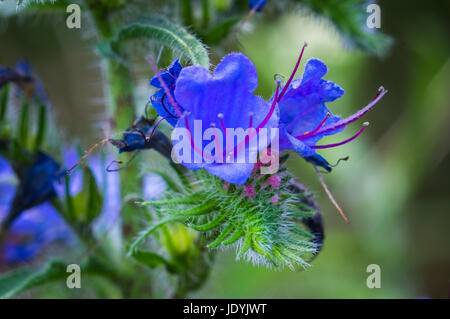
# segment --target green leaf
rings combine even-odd
[[[68,275],[71,275],[67,271],[67,266],[71,263],[59,260],[54,260],[49,262],[39,270],[27,269],[23,269],[23,268],[12,271],[0,276],[0,298],[11,298],[27,290],[58,281],[65,283]],[[117,282],[118,278],[115,272],[110,268],[97,260],[91,258],[79,266],[83,272],[90,276],[97,276],[107,278],[113,282]]]
[[[209,45],[213,45],[217,44],[226,37],[232,32],[234,28],[242,19],[241,17],[231,17],[215,25],[201,33],[202,40]]]
[[[137,249],[138,246],[148,237],[155,231],[162,226],[169,223],[180,221],[181,221],[185,218],[179,217],[168,217],[170,218],[163,219],[156,223],[149,226],[149,228],[141,233],[131,245],[128,251],[131,256],[132,252]]]
[[[40,103],[39,102],[38,109],[39,107],[37,131],[35,139],[34,147],[35,151],[36,151],[41,148],[41,147],[43,143],[46,129],[47,115],[47,108],[44,104]]]
[[[120,57],[119,50],[122,43],[132,39],[143,38],[159,42],[169,47],[178,51],[182,54],[190,59],[194,65],[200,65],[209,69],[209,60],[207,50],[199,40],[193,35],[186,31],[183,27],[179,26],[163,17],[158,17],[144,18],[139,22],[129,24],[123,27],[107,42],[102,43],[98,48],[100,53],[107,58],[113,59],[120,63],[124,63],[124,59]]]
[[[81,192],[71,199],[73,206],[73,210],[68,209],[76,216],[72,216],[76,221],[84,223],[89,223],[100,214],[102,208],[103,198],[97,185],[96,180],[92,172],[88,167],[83,167],[83,188],[82,192]],[[69,203],[70,206],[70,200]]]
[[[1,89],[0,94],[0,122],[3,122],[7,112],[7,108],[9,93],[9,85],[7,84]]]
[[[0,298],[10,298],[32,288],[58,280],[62,280],[67,277],[66,266],[64,262],[55,260],[50,262],[40,270],[36,272],[28,269],[20,269],[16,271],[9,272],[0,278]]]
[[[174,265],[169,261],[160,255],[157,254],[150,251],[139,249],[134,249],[136,250],[131,251],[131,255],[135,260],[144,265],[148,267],[153,269],[161,265],[165,266],[169,272],[173,273],[177,271],[177,267]]]

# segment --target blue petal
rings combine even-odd
[[[231,163],[229,164],[212,164],[205,166],[205,170],[211,174],[216,176],[227,182],[234,184],[243,184],[247,181],[251,174],[255,163]]]
[[[178,119],[178,115],[174,108],[173,107],[169,99],[165,94],[164,90],[160,89],[162,90],[158,90],[151,98],[151,101],[153,106],[156,111],[161,117],[165,117],[167,121],[168,122],[173,126],[175,126]],[[180,111],[182,112],[185,110],[181,108],[180,107]],[[174,91],[172,89],[172,96]]]
[[[252,116],[252,128],[261,124],[269,112],[271,106],[261,98],[254,95],[253,92],[258,85],[256,69],[252,63],[245,55],[233,53],[226,56],[217,67],[212,76],[204,67],[196,66],[191,66],[183,68],[177,81],[175,92],[176,101],[191,113],[186,117],[189,128],[195,137],[195,121],[200,121],[202,127],[197,130],[202,134],[195,147],[203,149],[212,141],[202,140],[204,132],[212,126],[222,134],[223,138],[220,148],[225,149],[225,133],[222,128],[222,123],[227,128],[248,130],[250,122],[250,116]],[[236,181],[240,182],[250,174],[254,164],[209,163],[205,160],[204,165],[205,169],[227,181]],[[276,109],[264,127],[269,129],[278,127],[278,110]],[[177,123],[177,128],[186,128],[186,118],[182,117]],[[202,166],[198,164],[182,163],[191,169],[196,169]],[[252,151],[258,152],[267,146],[258,144]],[[250,150],[248,144],[242,151],[247,155]],[[235,139],[234,146],[238,145],[244,138]],[[194,157],[194,149],[190,154]],[[218,117],[222,114],[222,120]],[[224,172],[220,173],[221,168]]]

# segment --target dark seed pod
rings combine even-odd
[[[314,237],[311,241],[317,245],[317,250],[314,254],[314,258],[318,255],[321,250],[325,236],[324,233],[324,225],[321,213],[315,200],[313,196],[305,196],[299,200],[302,205],[306,205],[314,209],[315,212],[313,216],[309,217],[305,217],[301,220],[304,225],[309,229],[311,233]],[[302,194],[306,194],[310,191],[300,182],[296,180],[293,180],[290,185],[290,189],[293,193]]]

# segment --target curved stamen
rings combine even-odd
[[[310,146],[311,148],[316,149],[322,149],[335,147],[343,145],[348,143],[357,138],[365,129],[369,124],[369,122],[364,122],[362,127],[355,135],[350,138],[338,143],[323,145],[316,145]]]
[[[167,118],[172,118],[172,116],[165,116],[167,117],[162,117],[157,123],[153,129],[149,137],[146,138],[147,143],[149,141],[150,141],[153,135],[157,128],[162,122],[164,120],[169,119]]]
[[[271,107],[268,114],[266,116],[261,123],[257,126],[256,131],[258,131],[267,124],[273,114],[274,111],[277,103],[278,103],[278,95],[280,87],[281,81],[282,80],[277,80],[277,86],[274,99]]]
[[[187,111],[184,117],[185,121],[185,125],[188,132],[191,144],[191,146],[198,155],[205,156],[211,159],[211,158],[215,158],[209,154],[205,153],[203,153],[203,150],[198,148],[195,144],[194,140],[193,140],[187,117],[189,113]]]
[[[338,204],[329,190],[326,184],[320,171],[316,165],[314,165],[314,167],[318,176],[320,182],[327,195],[332,203],[339,212],[344,219],[347,224],[349,224],[349,220],[348,219],[343,212],[341,208]]]
[[[317,131],[315,135],[325,134],[326,133],[330,132],[345,126],[353,122],[354,122],[366,114],[388,91],[383,88],[385,87],[380,87],[376,95],[372,101],[366,106],[362,109],[354,114],[348,117],[330,125],[324,127]]]
[[[305,43],[302,48],[301,52],[298,59],[293,71],[285,86],[284,85],[283,89],[278,98],[278,102],[281,100],[293,79],[297,71],[305,49],[307,47],[307,43]]]
[[[260,0],[255,7],[250,10],[250,11],[244,19],[240,24],[237,29],[236,31],[236,35],[238,35],[240,32],[242,28],[245,24],[256,12],[263,2],[263,0]]]
[[[368,125],[369,127],[369,122],[364,122],[363,125],[359,131],[359,132],[344,141],[337,143],[333,144],[319,145],[314,145],[310,146],[311,148],[316,149],[329,148],[343,145],[348,143],[352,141],[360,135],[365,130]]]
[[[326,116],[316,128],[312,131],[303,133],[302,135],[296,136],[294,137],[298,139],[306,138],[310,136],[315,134],[325,123],[331,115],[329,112],[328,112]]]

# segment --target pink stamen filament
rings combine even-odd
[[[250,10],[250,11],[244,19],[240,24],[237,29],[236,31],[236,35],[239,34],[242,28],[249,19],[255,14],[257,10],[260,6],[262,4],[263,0],[260,0],[256,6]]]
[[[315,134],[315,135],[319,135],[327,133],[348,125],[349,124],[354,122],[359,119],[367,113],[388,91],[386,90],[382,87],[380,87],[378,91],[378,92],[374,98],[369,104],[359,111],[352,115],[348,117],[330,125],[324,127],[318,130]]]
[[[325,123],[331,115],[330,113],[327,113],[326,117],[322,120],[320,124],[312,131],[308,132],[306,132],[303,134],[295,137],[295,138],[300,139],[308,137],[315,134]]]
[[[330,200],[335,207],[339,212],[346,222],[348,225],[349,223],[349,221],[338,204],[329,190],[325,182],[324,181],[322,174],[321,174],[319,169],[314,164],[314,167],[318,176],[320,182]]]
[[[151,139],[158,126],[163,122],[161,121],[168,119],[168,118],[172,118],[172,116],[168,116],[161,118],[157,123],[153,129],[148,139],[149,140]]]
[[[296,72],[297,72],[299,66],[305,49],[307,46],[307,44],[305,43],[302,48],[301,52],[298,59],[293,71],[291,75],[279,96],[277,100],[280,101],[286,92],[294,77]]]
[[[215,158],[211,155],[206,153],[203,153],[203,150],[198,148],[195,144],[194,140],[193,140],[187,117],[187,115],[183,118],[185,118],[185,125],[189,134],[190,142],[191,142],[191,146],[198,155],[209,157],[207,158],[212,159]]]
[[[341,142],[332,144],[322,145],[316,145],[310,146],[311,148],[316,149],[322,149],[335,147],[343,145],[348,143],[352,141],[358,137],[365,129],[369,124],[370,123],[366,122],[362,125],[364,126],[353,136]]]

